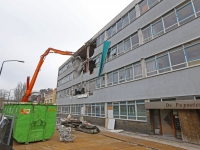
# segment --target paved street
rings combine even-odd
[[[112,133],[104,130],[98,134],[89,134],[81,132],[75,131],[75,135],[77,136],[73,143],[71,142],[64,143],[59,141],[59,135],[57,131],[55,131],[55,133],[52,137],[52,138],[45,142],[39,142],[31,143],[28,145],[20,144],[15,141],[14,144],[14,150],[148,150],[183,150],[188,148],[181,148],[164,144],[162,144],[158,139],[158,142],[150,141],[146,138],[142,139],[138,137],[138,138],[133,137],[129,136],[119,133]],[[167,143],[170,144],[170,142]],[[180,145],[182,145],[181,142]]]

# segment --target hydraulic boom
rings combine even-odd
[[[22,102],[27,102],[30,95],[31,95],[33,87],[37,78],[38,74],[43,63],[46,56],[50,53],[55,53],[63,55],[73,55],[73,52],[65,51],[58,50],[53,48],[48,48],[42,56],[41,54],[41,57],[36,69],[29,85],[27,85],[27,89],[24,96],[21,101]]]

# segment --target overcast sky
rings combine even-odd
[[[15,88],[19,82],[25,82],[27,77],[28,76],[32,77],[38,63],[40,57],[48,47],[51,47],[62,50],[66,50],[75,52],[77,50],[86,42],[90,39],[113,18],[118,14],[129,4],[134,0],[0,0],[0,61],[1,65],[4,60],[22,60],[26,63],[10,62],[4,63],[3,69],[0,78],[0,89],[10,90]],[[58,67],[64,63],[69,57],[57,54],[51,54],[47,56],[39,74],[33,90],[35,91],[46,88],[56,88],[58,69]]]

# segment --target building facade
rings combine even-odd
[[[100,125],[104,126],[107,118],[115,118],[115,128],[130,131],[178,138],[188,142],[200,144],[200,89],[200,29],[199,25],[200,21],[200,0],[135,0],[130,4],[104,27],[78,50],[75,52],[74,56],[69,59],[59,67],[57,89],[58,117],[63,117],[69,114],[76,115],[83,114],[86,120],[94,124]],[[110,41],[110,47],[107,53],[106,62],[102,65],[103,58],[102,55],[105,41]],[[102,67],[99,78],[98,76],[100,67]]]
[[[49,103],[53,104],[51,103],[56,103],[56,89],[52,90],[49,90],[45,95],[44,103],[49,104]]]

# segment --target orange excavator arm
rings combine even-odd
[[[46,56],[50,53],[55,53],[63,55],[73,55],[73,52],[65,51],[58,50],[53,48],[48,48],[42,56],[41,54],[41,57],[36,69],[29,85],[27,85],[27,89],[24,96],[21,101],[22,102],[27,102],[30,95],[31,95],[33,87],[37,78],[38,74],[43,63]]]

